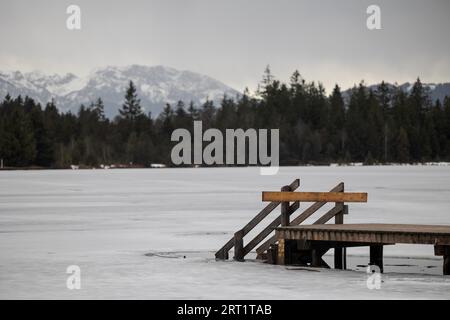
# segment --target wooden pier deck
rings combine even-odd
[[[429,244],[450,245],[450,226],[430,225],[394,224],[324,224],[320,225],[305,225],[281,227],[276,229],[277,238],[291,239],[299,240],[356,242],[373,244],[380,243],[380,244],[387,243],[393,244],[397,243],[414,244]]]
[[[434,225],[390,224],[318,224],[316,225],[287,226],[276,228],[276,235],[279,244],[278,253],[278,263],[283,264],[289,264],[294,262],[296,254],[301,253],[311,256],[311,265],[328,267],[322,259],[323,254],[331,248],[341,248],[359,246],[370,246],[370,264],[379,265],[381,272],[383,269],[383,246],[399,243],[408,244],[423,244],[434,245],[435,255],[444,257],[443,274],[450,275],[450,226]]]

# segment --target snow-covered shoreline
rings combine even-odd
[[[115,169],[159,169],[163,168],[172,169],[179,169],[182,167],[171,167],[163,164],[153,163],[147,168],[140,166],[133,166],[122,164],[101,164],[97,167],[92,167],[76,165],[71,165],[70,168],[56,168],[34,167],[8,167],[0,168],[0,171],[18,171],[41,170],[65,170],[69,169],[76,170]],[[413,163],[396,163],[374,164],[365,164],[361,162],[351,162],[349,163],[332,163],[320,165],[306,164],[302,164],[295,166],[279,166],[289,168],[298,167],[361,167],[386,167],[393,166],[391,167],[404,166],[450,166],[450,162],[435,162]],[[201,168],[205,169],[216,168],[234,168],[232,167],[222,166],[204,167],[196,165],[191,168]],[[250,166],[249,168],[253,168],[256,166]],[[182,168],[188,168],[187,166]]]

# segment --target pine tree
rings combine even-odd
[[[40,105],[36,105],[33,99],[27,97],[25,100],[25,109],[28,114],[30,119],[33,132],[35,137],[36,143],[36,155],[34,160],[34,164],[44,167],[49,167],[53,165],[53,161],[54,149],[50,139],[46,128],[44,124],[43,113]]]
[[[180,100],[177,104],[174,117],[174,123],[175,127],[188,129],[192,127],[192,120],[189,115],[185,108],[184,102]]]
[[[397,144],[397,160],[403,163],[405,163],[409,162],[410,158],[409,145],[409,141],[406,130],[405,129],[401,127],[398,134],[397,141],[396,146]]]
[[[228,128],[237,128],[236,126],[237,122],[236,105],[233,99],[228,98],[224,96],[221,103],[221,107],[217,111],[215,126],[217,128],[223,132]]]
[[[120,115],[126,119],[130,120],[134,120],[137,117],[142,114],[142,112],[140,104],[140,100],[137,95],[137,90],[133,82],[131,81],[130,80],[125,96],[125,101],[122,107],[123,108],[119,110]]]
[[[383,143],[383,158],[384,162],[388,162],[389,148],[389,135],[391,123],[392,122],[391,117],[391,93],[389,87],[383,80],[377,88],[376,93],[377,98],[379,102],[382,113],[383,129],[382,127]]]
[[[247,129],[255,125],[255,112],[253,108],[254,103],[250,97],[249,89],[245,88],[242,96],[237,100],[236,105],[237,127]]]
[[[267,96],[272,86],[274,81],[274,77],[271,72],[270,65],[267,65],[264,71],[263,78],[261,82],[258,86],[257,92],[259,96],[263,97]]]
[[[386,118],[390,112],[391,94],[390,90],[387,84],[383,81],[382,81],[380,85],[377,88],[375,93],[379,101],[381,109],[382,109],[383,115]]]
[[[369,92],[367,103],[367,116],[366,123],[367,137],[366,144],[372,159],[376,162],[385,157],[383,155],[384,145],[384,141],[382,133],[384,129],[383,117],[383,113],[382,108],[375,94],[371,89]]]
[[[190,101],[188,109],[188,113],[191,121],[198,120],[199,116],[199,112],[195,106],[193,101]]]
[[[346,118],[346,131],[348,135],[348,148],[353,161],[364,161],[368,151],[367,148],[367,116],[368,110],[367,87],[361,82],[358,87],[354,87],[352,90]]]
[[[212,100],[207,99],[203,105],[200,111],[200,119],[202,120],[203,124],[203,128],[206,129],[213,127],[213,125],[216,113],[216,109]]]
[[[441,131],[441,133],[446,141],[444,144],[445,144],[444,150],[445,158],[450,161],[450,97],[445,97],[444,100],[443,105],[444,119],[443,134]]]
[[[100,121],[104,121],[106,120],[104,112],[104,105],[103,100],[99,97],[96,101],[92,106],[92,110],[95,114],[98,120]]]
[[[330,106],[329,125],[333,128],[332,132],[336,131],[343,126],[345,118],[345,107],[344,102],[340,88],[337,84],[336,84],[333,90],[332,94],[330,98]]]
[[[165,137],[170,137],[171,134],[174,129],[174,112],[170,104],[168,103],[167,103],[163,111],[158,118],[159,122],[161,123],[160,126],[161,131],[160,133]]]
[[[333,154],[328,154],[333,156],[333,160],[344,156],[345,138],[345,106],[343,98],[339,86],[335,84],[332,94],[329,99],[328,125],[327,126],[330,137],[329,138],[331,145],[333,145],[335,153]],[[331,150],[330,146],[327,150]]]
[[[32,126],[32,124],[28,116],[25,112],[22,99],[20,96],[9,102],[11,105],[11,109],[7,117],[3,122],[4,128],[3,126],[4,133],[2,146],[3,150],[3,154],[2,157],[9,166],[29,166],[34,164],[36,153],[36,143]]]
[[[136,132],[133,132],[129,135],[128,140],[126,146],[126,152],[128,164],[132,165],[135,164],[136,156],[136,155],[138,151],[138,138]]]
[[[430,99],[427,92],[418,78],[412,88],[407,100],[407,107],[408,111],[407,116],[409,119],[409,126],[405,127],[406,132],[407,131],[410,142],[415,142],[410,144],[410,153],[413,161],[422,161],[423,158],[429,158],[430,150],[429,141],[424,128],[425,116],[430,106]]]

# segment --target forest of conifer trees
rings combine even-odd
[[[0,155],[5,167],[28,167],[67,168],[73,164],[88,167],[96,167],[102,164],[130,165],[148,167],[152,163],[160,163],[171,166],[170,155],[172,146],[171,133],[177,128],[185,128],[192,131],[193,120],[202,120],[204,129],[217,128],[223,131],[228,128],[258,128],[280,129],[280,165],[294,165],[363,162],[367,164],[386,163],[410,163],[450,160],[450,98],[446,97],[443,101],[432,101],[418,78],[409,94],[383,82],[375,90],[371,90],[362,83],[352,89],[349,96],[345,98],[338,85],[328,97],[322,85],[304,81],[298,72],[293,73],[289,84],[274,80],[268,68],[254,97],[246,90],[240,97],[224,97],[219,107],[210,100],[197,107],[192,103],[180,101],[175,105],[167,104],[163,112],[155,118],[143,112],[135,87],[131,80],[125,94],[123,106],[116,118],[111,120],[104,117],[104,107],[101,97],[87,106],[81,105],[77,114],[59,112],[53,101],[42,106],[31,98],[6,96],[0,104]]]

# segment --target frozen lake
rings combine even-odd
[[[297,178],[301,179],[301,189],[307,191],[327,191],[343,180],[347,191],[369,192],[368,204],[352,204],[344,222],[353,223],[365,222],[427,224],[450,224],[450,166],[387,166],[383,167],[283,167],[276,176],[260,176],[258,168],[141,169],[118,170],[0,171],[0,298],[38,299],[53,298],[83,299],[88,298],[189,299],[241,299],[331,299],[450,298],[450,276],[442,276],[442,257],[434,257],[433,246],[398,245],[385,247],[385,272],[380,290],[369,290],[366,285],[367,276],[363,265],[368,262],[368,247],[349,250],[349,270],[343,271],[318,269],[319,272],[296,268],[263,264],[252,260],[242,263],[232,261],[216,262],[213,253],[265,205],[261,200],[261,190],[276,190]],[[81,269],[81,290],[66,289],[66,267],[77,264]]]

